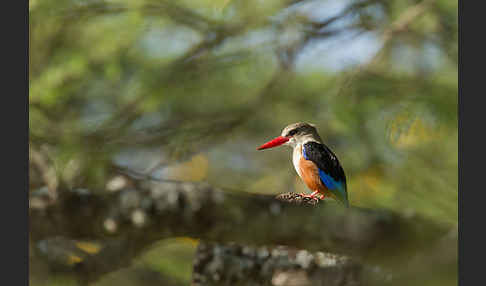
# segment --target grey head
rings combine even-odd
[[[322,143],[322,140],[318,133],[316,128],[314,124],[307,123],[303,122],[297,122],[299,123],[294,123],[287,126],[282,130],[281,136],[286,137],[290,137],[289,141],[284,144],[294,147],[300,144],[304,144],[311,141],[315,142]]]

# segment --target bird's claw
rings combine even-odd
[[[322,197],[322,195],[319,199],[316,195],[317,194],[309,194],[311,195],[307,194],[301,193],[299,195],[303,198],[308,198],[318,201],[323,198]]]

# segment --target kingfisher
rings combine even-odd
[[[301,122],[287,125],[282,131],[281,135],[257,148],[257,151],[282,145],[293,147],[292,162],[297,173],[309,189],[313,191],[310,195],[300,194],[303,196],[318,200],[326,197],[330,197],[342,203],[347,207],[349,206],[345,173],[335,154],[323,143],[314,124]]]

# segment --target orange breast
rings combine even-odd
[[[301,178],[310,190],[314,191],[318,191],[323,194],[328,194],[327,189],[320,179],[319,175],[318,168],[314,162],[307,160],[302,156],[299,162],[299,166],[301,174]]]

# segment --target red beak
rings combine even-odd
[[[290,137],[286,137],[280,136],[264,144],[257,148],[257,150],[260,150],[275,147],[281,145],[290,140]]]

